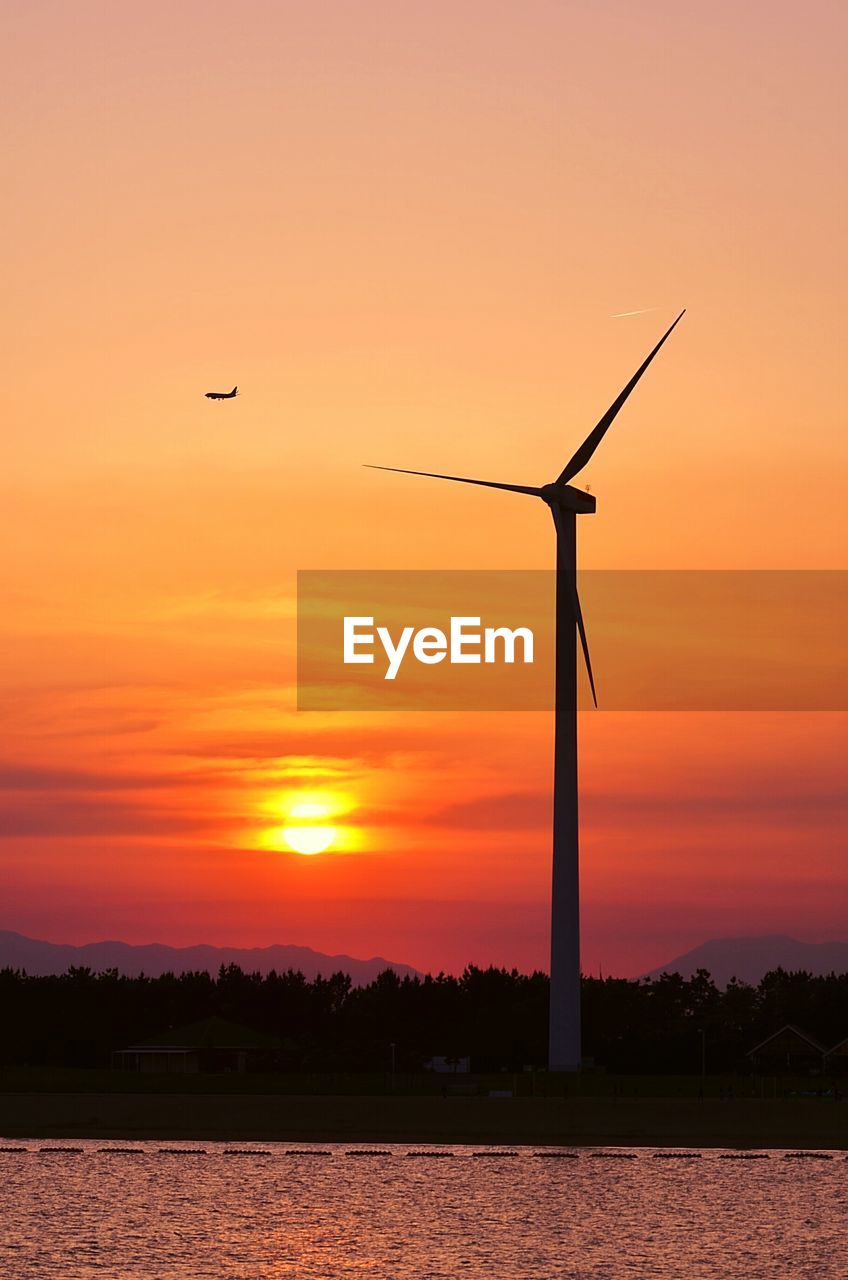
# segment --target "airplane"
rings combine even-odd
[[[209,392],[205,393],[205,398],[212,400],[222,400],[236,397],[238,393],[238,386],[234,386],[232,390],[228,393],[218,392]]]

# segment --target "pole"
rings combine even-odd
[[[557,536],[555,669],[555,716],[550,999],[549,1044],[549,1070],[578,1072],[581,1062],[578,801],[577,754],[577,632],[574,602],[576,583],[576,511],[552,507]]]

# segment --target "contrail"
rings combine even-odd
[[[659,310],[658,306],[650,308],[628,311],[613,314],[610,318],[621,318],[645,314]]]

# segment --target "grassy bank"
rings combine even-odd
[[[87,1138],[293,1141],[297,1142],[462,1143],[821,1148],[848,1148],[848,1104],[830,1099],[566,1097],[478,1097],[184,1093],[20,1093],[0,1093],[0,1134],[6,1138]]]
[[[746,1098],[771,1099],[822,1092],[848,1092],[848,1080],[840,1081],[824,1077],[797,1076],[679,1075],[618,1075],[601,1071],[586,1071],[576,1075],[535,1072],[476,1074],[326,1072],[304,1073],[151,1073],[89,1068],[39,1067],[0,1068],[0,1093],[120,1093],[333,1096],[487,1096],[492,1092],[508,1092],[517,1098],[718,1098]]]

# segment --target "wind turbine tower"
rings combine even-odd
[[[549,1070],[564,1072],[579,1071],[581,1063],[580,992],[579,859],[577,721],[577,640],[579,636],[595,706],[597,697],[577,587],[576,517],[596,511],[595,497],[568,483],[587,465],[619,411],[685,312],[681,312],[562,470],[556,480],[540,488],[383,466],[375,469],[448,480],[533,496],[545,502],[552,514],[556,537],[555,736],[554,749],[549,1052]]]

